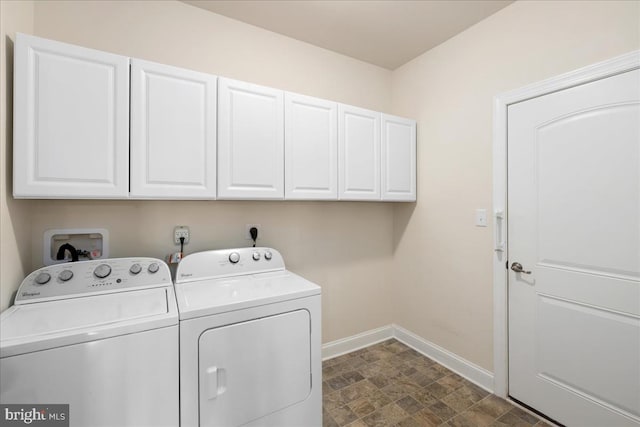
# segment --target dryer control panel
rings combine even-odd
[[[168,286],[172,284],[169,268],[164,261],[153,258],[113,258],[52,265],[41,268],[33,272],[24,279],[18,290],[15,301],[15,305],[44,301],[69,298],[129,290]]]
[[[242,248],[207,251],[191,254],[182,259],[178,266],[176,274],[176,284],[182,283],[217,278],[285,270],[284,261],[280,253],[275,249],[263,247]]]

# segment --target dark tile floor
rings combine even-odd
[[[396,340],[392,339],[375,345],[323,362],[323,423],[325,427],[345,426],[354,427],[405,427],[420,426],[481,427],[486,426],[549,427],[546,423],[502,399],[495,396]]]

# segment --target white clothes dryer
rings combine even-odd
[[[0,401],[4,404],[69,404],[69,426],[81,427],[132,426],[179,426],[179,410],[178,313],[169,269],[163,261],[151,258],[121,258],[58,264],[39,269],[27,276],[19,288],[14,304],[0,315]]]
[[[312,427],[322,425],[321,330],[321,287],[287,270],[279,252],[269,248],[242,248],[238,249],[209,251],[188,255],[178,265],[175,288],[180,318],[180,363],[181,427],[278,426]]]

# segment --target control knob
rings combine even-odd
[[[48,283],[51,278],[50,274],[45,272],[42,272],[36,276],[35,281],[37,284],[42,285]]]
[[[65,282],[69,280],[73,277],[73,272],[70,270],[66,269],[59,273],[58,278],[60,280],[63,282]]]
[[[134,263],[130,268],[129,270],[131,274],[136,275],[140,273],[142,269],[139,263]]]
[[[159,267],[158,263],[152,262],[148,267],[148,269],[149,273],[153,274],[159,271]]]
[[[238,263],[240,259],[240,255],[236,252],[232,252],[229,256],[229,261],[233,264],[234,264]]]
[[[259,252],[255,251],[257,252],[253,252],[252,256],[253,260],[257,261],[260,260],[261,256]]]
[[[97,278],[105,278],[110,275],[111,271],[111,267],[109,265],[105,264],[99,264],[95,269],[93,273]]]
[[[267,261],[270,261],[272,258],[272,254],[269,250],[265,251],[264,256]]]

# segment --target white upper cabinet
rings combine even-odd
[[[285,199],[330,200],[337,200],[337,103],[324,100],[286,92],[285,99]]]
[[[380,200],[380,113],[351,106],[340,104],[338,108],[338,141],[339,163],[339,200]]]
[[[408,119],[382,114],[381,119],[381,166],[382,200],[391,201],[416,201],[416,122]]]
[[[18,33],[15,44],[14,69],[13,196],[17,198],[156,199],[229,199],[255,200],[268,199],[313,200],[416,201],[416,121],[320,99],[198,72],[126,57]]]
[[[205,199],[215,199],[216,192],[216,76],[150,62],[132,59],[131,66],[131,163],[130,189],[131,196],[136,198]]]
[[[283,199],[284,193],[284,91],[219,77],[218,96],[218,198],[229,199]]]
[[[14,166],[13,195],[19,198],[127,198],[129,189],[128,177],[129,167],[129,58],[18,33],[16,40],[14,62]]]

